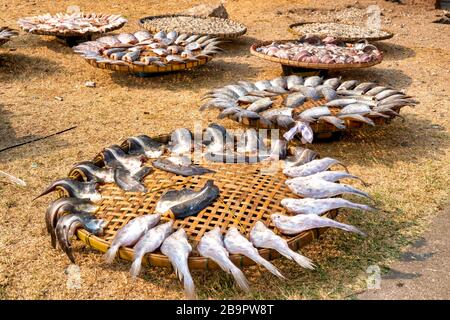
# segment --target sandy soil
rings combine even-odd
[[[148,268],[142,278],[132,284],[128,277],[129,262],[119,262],[110,267],[103,265],[99,253],[77,242],[75,248],[81,271],[81,289],[71,289],[66,286],[68,260],[62,252],[51,249],[43,218],[49,197],[32,203],[31,199],[51,181],[65,175],[73,163],[93,157],[103,147],[139,133],[154,134],[166,133],[180,126],[192,127],[195,121],[201,119],[204,123],[215,120],[215,113],[202,114],[198,111],[199,97],[209,89],[242,79],[250,80],[269,79],[280,75],[280,66],[250,55],[248,48],[254,41],[294,37],[286,31],[288,24],[302,20],[316,20],[339,16],[344,20],[361,21],[359,17],[366,6],[377,3],[382,9],[384,26],[397,34],[394,38],[378,45],[386,53],[384,62],[367,70],[343,72],[342,77],[376,81],[404,89],[422,103],[414,109],[404,108],[405,121],[396,120],[390,125],[345,135],[341,141],[315,144],[310,147],[324,155],[336,157],[349,164],[352,172],[365,178],[371,185],[368,189],[383,210],[376,214],[344,213],[339,219],[355,224],[370,235],[366,240],[341,232],[331,231],[302,251],[318,265],[317,271],[308,272],[285,260],[278,260],[274,263],[290,278],[284,283],[254,267],[245,270],[253,288],[252,293],[245,295],[233,286],[233,281],[221,272],[194,273],[194,278],[201,298],[240,298],[315,299],[348,297],[364,288],[367,266],[374,264],[382,266],[396,257],[407,244],[417,238],[440,207],[449,199],[450,145],[449,92],[450,26],[431,23],[438,11],[398,5],[383,1],[333,1],[332,5],[327,1],[259,1],[242,0],[226,2],[230,17],[248,25],[248,33],[236,42],[225,46],[226,51],[207,65],[194,71],[144,79],[93,68],[53,39],[31,35],[22,35],[0,48],[0,148],[58,131],[76,125],[76,129],[59,136],[0,153],[0,169],[25,180],[28,185],[23,189],[0,177],[0,298],[53,299],[105,299],[182,299],[183,294],[180,284],[171,269]],[[16,26],[15,22],[19,17],[49,12],[64,11],[70,5],[77,4],[85,11],[121,13],[131,20],[122,30],[136,30],[136,20],[143,16],[184,10],[201,1],[165,1],[163,5],[148,1],[126,1],[123,5],[94,1],[0,1],[0,25]],[[97,88],[84,87],[85,81],[96,81]],[[222,121],[226,126],[237,128],[231,121]],[[63,97],[63,101],[56,100],[55,96]]]

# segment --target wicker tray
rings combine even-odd
[[[0,27],[0,34],[3,30],[3,32],[7,32],[9,34],[6,36],[0,36],[0,46],[8,42],[13,37],[18,35],[18,33],[14,30],[10,28],[6,27]]]
[[[310,122],[309,124],[314,134],[314,139],[326,139],[335,137],[339,137],[341,133],[369,126],[368,124],[358,121],[347,119],[345,119],[345,129],[340,129],[327,122],[319,121]],[[276,123],[272,122],[261,112],[258,119],[242,117],[239,121],[242,125],[259,129],[279,129],[282,131],[287,131],[287,128],[278,127]],[[307,99],[303,104],[293,109],[292,114],[292,118],[294,121],[299,120],[298,114],[307,109],[314,107],[323,106],[327,101],[324,99],[315,100]],[[372,115],[365,115],[373,121],[375,125],[382,125],[390,123],[394,116],[389,114],[385,114],[387,117]],[[270,98],[274,101],[272,106],[268,111],[275,109],[282,105],[285,96],[292,92],[288,91],[287,93],[276,95]],[[405,106],[413,106],[419,102],[412,102],[409,104],[405,104],[402,106],[392,108],[392,110],[398,113]],[[249,106],[239,102],[237,98],[231,98],[230,102],[238,104],[239,107],[244,109]],[[334,115],[341,109],[337,107],[329,107],[331,114]],[[231,119],[238,122],[238,119],[233,118],[233,115],[230,115]],[[340,80],[341,84],[345,80]],[[351,88],[352,90],[358,83]],[[208,103],[208,100],[202,102]],[[213,99],[213,96],[208,99]],[[233,84],[237,86],[239,84]],[[219,90],[221,88],[215,88]]]
[[[150,25],[146,22],[162,18],[173,17],[178,17],[183,16],[192,17],[205,20],[208,19],[218,21],[228,21],[239,26],[242,30],[231,32],[213,32],[203,33],[195,32],[195,34],[204,35],[208,35],[212,37],[216,37],[224,39],[230,39],[237,38],[245,34],[247,30],[246,26],[238,22],[228,19],[212,17],[205,18],[205,17],[187,15],[185,14],[169,14],[165,15],[150,16],[144,17],[139,20],[139,25],[153,33],[158,32],[162,30],[167,32],[168,31],[172,31],[172,29],[164,29],[155,27]],[[186,30],[180,29],[174,30],[180,33],[184,33],[193,34],[193,32]]]
[[[274,62],[280,63],[281,65],[307,69],[333,70],[353,69],[370,67],[377,64],[381,63],[382,59],[377,60],[366,63],[337,64],[311,63],[295,61],[288,59],[283,59],[275,57],[270,56],[259,52],[257,52],[257,48],[263,46],[270,44],[275,41],[264,41],[253,44],[250,48],[250,52],[254,55],[260,58]],[[277,40],[278,43],[292,42],[294,40]]]
[[[342,41],[351,43],[356,42],[362,40],[366,40],[370,42],[375,41],[379,41],[389,39],[393,37],[395,35],[390,31],[385,29],[381,29],[381,31],[389,33],[387,34],[389,35],[374,37],[365,37],[361,38],[355,37],[340,37],[336,36],[335,38],[336,38]],[[300,23],[296,23],[289,25],[288,30],[291,33],[300,37],[305,35],[305,33],[300,32],[293,29],[297,26],[306,25],[304,24],[321,23],[319,22],[298,22]],[[322,34],[316,34],[320,37],[325,37],[328,35]],[[339,24],[345,25],[349,25],[351,24],[340,23]]]
[[[103,198],[96,216],[105,219],[108,223],[103,236],[94,236],[82,228],[77,231],[78,238],[90,246],[102,252],[106,252],[118,229],[122,227],[131,219],[137,216],[152,213],[160,196],[169,189],[180,189],[184,187],[196,189],[201,188],[208,179],[213,179],[215,183],[220,189],[220,196],[216,201],[197,215],[175,221],[174,228],[184,228],[191,243],[196,244],[204,233],[219,225],[224,232],[231,226],[237,226],[242,234],[247,234],[256,221],[262,221],[277,232],[270,222],[270,214],[277,212],[286,212],[279,202],[284,198],[295,196],[284,183],[286,178],[279,169],[275,174],[262,174],[261,170],[268,167],[263,164],[237,164],[201,163],[217,172],[203,176],[183,177],[157,169],[144,179],[144,183],[150,191],[145,194],[129,192],[125,192],[114,184],[104,184],[98,189]],[[284,236],[293,250],[300,248],[319,236],[326,228],[310,230],[293,237]],[[199,256],[195,248],[189,258],[189,269],[218,269],[217,265],[209,259]],[[171,267],[168,258],[159,252],[145,255],[143,263],[149,265]],[[254,265],[253,261],[240,255],[231,255],[231,260],[239,266]],[[133,260],[133,248],[120,248],[119,257],[126,260]],[[261,249],[260,254],[265,258],[271,260],[280,256],[275,250]],[[82,174],[78,171],[69,172],[69,178],[83,180]],[[334,219],[337,215],[337,210],[332,210],[325,215]],[[94,161],[99,166],[103,165],[102,157],[98,155]],[[157,141],[168,142],[169,136],[158,136]],[[167,220],[172,218],[167,214],[162,219]],[[126,145],[122,143],[122,148],[126,151]]]
[[[162,67],[157,66],[153,65],[144,66],[132,65],[123,65],[111,64],[102,62],[98,62],[94,60],[85,60],[91,65],[98,68],[121,72],[130,73],[142,74],[159,73],[172,72],[190,69],[198,67],[207,63],[212,58],[201,58],[197,61],[193,61],[186,63],[175,63]]]
[[[60,37],[60,38],[81,37],[92,36],[90,35],[109,32],[114,30],[119,29],[124,26],[127,22],[127,20],[119,16],[117,21],[115,23],[107,24],[97,28],[97,31],[87,31],[67,29],[51,30],[40,29],[38,28],[34,29],[30,29],[27,23],[31,23],[27,20],[38,17],[30,17],[19,19],[18,22],[19,26],[25,31],[35,34],[40,35],[44,35]],[[83,13],[79,13],[78,15],[84,18],[95,17],[101,17],[106,16],[102,14],[98,14],[90,13],[89,14]],[[62,17],[66,16],[68,17],[73,15],[62,13],[57,14]],[[46,17],[50,17],[48,14],[43,16],[38,16],[45,20]]]

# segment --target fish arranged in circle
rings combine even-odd
[[[136,66],[147,66],[151,65],[160,67],[164,67],[174,64],[184,64],[197,61],[201,59],[209,59],[222,50],[218,45],[222,42],[217,38],[205,36],[183,34],[173,31],[167,33],[163,31],[153,34],[145,30],[140,30],[133,33],[124,33],[117,35],[110,35],[99,38],[94,41],[88,41],[80,44],[74,47],[74,51],[86,59],[113,65]]]
[[[303,77],[295,75],[277,77],[271,80],[261,80],[254,83],[243,81],[210,90],[201,98],[206,101],[199,107],[201,111],[215,109],[220,111],[218,119],[228,118],[248,126],[259,128],[278,128],[286,131],[284,138],[290,140],[297,136],[305,143],[312,143],[314,134],[311,124],[320,123],[329,124],[337,130],[345,130],[351,122],[361,123],[374,126],[376,118],[383,118],[390,119],[396,117],[401,117],[399,113],[404,106],[415,106],[419,102],[400,90],[372,82],[360,82],[356,80],[343,80],[339,78],[325,78],[318,76]],[[310,102],[314,104],[306,107],[305,102]]]

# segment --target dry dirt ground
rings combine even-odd
[[[361,176],[370,183],[369,190],[382,210],[378,213],[344,212],[338,219],[354,224],[368,233],[369,237],[364,239],[343,232],[331,231],[301,251],[318,265],[314,272],[303,270],[283,258],[274,262],[289,279],[283,282],[255,267],[244,270],[254,290],[245,295],[235,287],[231,278],[222,272],[193,272],[200,298],[301,299],[331,299],[351,297],[365,289],[368,265],[378,265],[381,269],[401,254],[404,247],[418,238],[438,211],[449,199],[450,146],[449,137],[450,26],[431,23],[438,11],[380,1],[299,1],[226,1],[230,17],[248,25],[248,33],[236,42],[225,46],[226,51],[207,65],[197,70],[144,79],[93,68],[53,39],[31,35],[22,35],[0,48],[0,149],[76,125],[76,129],[58,136],[0,153],[0,169],[25,180],[28,187],[19,187],[0,177],[0,299],[180,299],[184,297],[180,284],[171,269],[148,268],[139,280],[132,284],[128,277],[129,263],[121,261],[107,267],[102,263],[101,254],[76,242],[75,249],[81,272],[81,289],[71,289],[66,286],[68,259],[62,252],[51,249],[43,218],[50,197],[31,202],[34,196],[54,179],[64,176],[75,162],[92,158],[101,148],[138,133],[155,134],[166,133],[180,126],[191,127],[199,118],[205,123],[215,120],[215,112],[202,114],[198,111],[199,97],[209,89],[242,79],[249,80],[271,79],[281,74],[280,66],[249,55],[248,47],[256,40],[294,38],[286,30],[289,24],[297,21],[327,19],[338,16],[343,20],[362,21],[359,16],[369,4],[378,4],[382,9],[384,26],[397,34],[394,38],[378,44],[385,53],[384,62],[367,70],[342,72],[342,77],[378,81],[407,91],[421,102],[415,109],[405,108],[402,112],[406,120],[397,119],[387,126],[346,134],[341,141],[314,144],[310,147],[325,155],[341,159],[349,165],[352,172]],[[122,31],[135,30],[137,18],[147,15],[175,12],[191,7],[200,1],[134,1],[114,2],[81,0],[41,1],[0,1],[0,24],[15,27],[18,17],[65,10],[68,6],[76,4],[86,11],[120,13],[130,20]],[[85,81],[96,81],[97,88],[84,87]],[[222,121],[224,125],[237,128],[231,121]],[[55,96],[63,96],[63,101],[56,100]]]

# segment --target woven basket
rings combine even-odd
[[[353,43],[362,40],[366,40],[370,42],[375,41],[379,41],[389,39],[393,37],[395,35],[390,31],[385,29],[381,29],[381,31],[389,33],[387,34],[389,35],[374,37],[366,37],[362,38],[354,37],[334,37],[340,40],[346,42]],[[319,22],[299,22],[301,23],[296,23],[289,25],[288,30],[289,32],[300,37],[304,36],[305,34],[294,29],[297,26],[306,25],[304,24],[321,23]],[[328,35],[322,34],[316,34],[320,37],[323,38],[327,36]],[[345,25],[349,25],[351,24],[347,24],[339,23]]]
[[[30,31],[23,27],[19,24],[24,30],[30,33],[40,35],[54,36],[62,38],[75,37],[83,37],[92,35],[97,34],[105,33],[122,28],[127,22],[126,20],[121,23],[116,25],[112,25],[107,27],[102,30],[94,31],[88,31],[82,32],[78,30],[72,30],[68,29],[51,31],[45,30],[37,29]],[[88,16],[91,14],[83,14],[83,16]]]
[[[270,56],[256,51],[256,49],[262,46],[268,45],[275,41],[264,41],[253,44],[250,48],[250,52],[254,55],[260,58],[292,67],[296,67],[308,69],[333,70],[353,69],[370,67],[371,66],[378,64],[382,62],[382,58],[378,60],[366,63],[337,64],[311,63],[295,61],[288,59],[283,59]],[[277,40],[276,43],[282,43],[291,42],[294,40]]]
[[[82,228],[77,231],[78,238],[90,246],[102,252],[106,252],[117,231],[134,217],[153,213],[156,203],[164,192],[170,189],[192,188],[198,190],[203,186],[208,179],[213,179],[215,183],[220,189],[220,195],[216,201],[196,215],[176,220],[174,224],[174,229],[184,228],[194,249],[189,259],[189,269],[218,269],[216,263],[209,259],[199,256],[195,248],[204,233],[218,226],[225,232],[230,226],[235,226],[246,236],[256,221],[261,221],[278,233],[270,221],[270,214],[277,212],[286,212],[279,202],[285,197],[296,197],[285,184],[286,178],[279,169],[274,174],[262,174],[267,165],[261,164],[243,164],[201,163],[205,166],[217,172],[203,176],[183,177],[157,169],[144,179],[144,183],[150,192],[145,194],[132,192],[125,192],[114,184],[107,184],[100,186],[99,191],[103,198],[99,209],[95,215],[99,218],[105,219],[108,223],[103,236],[94,236]],[[284,236],[292,250],[297,250],[319,236],[326,228],[306,231],[294,237]],[[171,266],[169,259],[158,251],[146,255],[143,261],[144,264],[167,267]],[[240,267],[254,265],[253,261],[240,255],[230,255],[231,260]],[[266,259],[271,260],[280,256],[276,251],[269,249],[262,249],[258,252]],[[133,248],[120,248],[119,257],[126,260],[133,260]],[[80,180],[84,179],[82,173],[78,171],[71,171],[68,177]],[[334,218],[337,216],[337,209],[327,212],[326,217]],[[93,161],[101,167],[104,163],[100,154]],[[158,136],[157,141],[168,142],[169,136]],[[171,214],[163,215],[162,221],[172,219]],[[125,143],[121,146],[126,152],[127,148]]]
[[[105,69],[122,72],[131,73],[159,73],[180,71],[182,70],[191,69],[205,64],[212,59],[206,57],[198,59],[200,60],[196,61],[192,61],[185,63],[171,63],[164,67],[153,65],[142,66],[129,63],[121,65],[122,64],[114,64],[103,62],[97,62],[96,60],[86,59],[87,62],[93,66],[98,68]]]
[[[141,18],[139,21],[139,25],[144,28],[153,33],[156,33],[162,30],[167,32],[172,30],[167,29],[163,29],[151,26],[145,23],[148,21],[155,20],[161,18],[174,17],[185,16],[203,19],[227,20],[232,22],[240,26],[242,30],[233,32],[204,33],[195,32],[195,34],[203,36],[208,35],[212,37],[216,37],[224,39],[231,39],[240,37],[246,33],[247,29],[244,25],[233,20],[213,17],[204,18],[206,17],[195,16],[183,14],[167,14],[165,15],[149,16]],[[180,33],[193,34],[192,32],[187,32],[181,29],[176,31]]]

